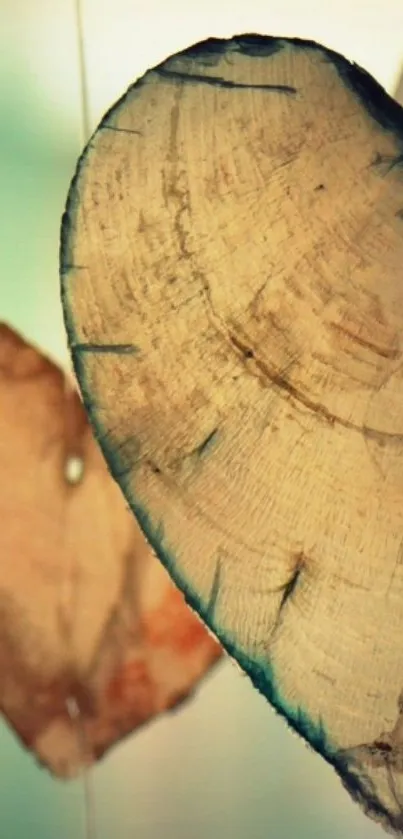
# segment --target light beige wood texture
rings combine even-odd
[[[63,222],[61,261],[64,312],[74,359],[84,398],[109,465],[164,564],[194,606],[277,709],[338,770],[350,791],[373,817],[403,834],[403,743],[400,699],[403,683],[403,111],[362,69],[310,42],[247,37],[201,44],[147,73],[106,116],[81,158]]]

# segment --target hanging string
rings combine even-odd
[[[75,696],[71,694],[66,701],[66,710],[76,732],[79,750],[84,769],[83,771],[85,820],[84,831],[85,839],[97,839],[95,808],[92,780],[87,764],[87,760],[90,752],[82,720],[79,702]],[[73,416],[72,406],[77,389],[74,377],[66,373],[64,380],[66,436],[67,443],[66,460],[64,466],[64,477],[66,482],[74,491],[74,487],[80,484],[85,474],[85,464],[80,452],[76,450],[76,437],[77,431]],[[81,107],[80,132],[81,136],[80,151],[89,139],[90,133],[89,103],[82,4],[82,0],[74,0],[75,6],[75,23],[77,39],[79,82],[79,96]],[[74,592],[71,587],[74,583],[74,576],[71,572],[66,592],[67,598],[67,620],[70,625],[74,611]],[[60,604],[63,612],[63,603]]]
[[[85,817],[85,839],[97,839],[96,813],[95,809],[94,792],[89,770],[85,765],[83,774]],[[66,705],[67,711],[72,722],[75,726],[78,735],[80,750],[83,759],[85,759],[88,747],[84,729],[81,720],[80,709],[77,700],[72,696],[66,700]]]
[[[82,0],[75,0],[75,10],[77,35],[78,57],[81,107],[81,133],[82,147],[86,144],[90,136],[89,94],[85,50],[84,25],[83,21]]]
[[[85,45],[84,25],[83,16],[83,4],[82,0],[74,0],[75,20],[77,42],[78,64],[79,92],[79,97],[81,109],[80,130],[80,153],[88,141],[91,131],[89,105],[89,94]],[[67,400],[71,393],[76,390],[75,383],[75,377],[73,373],[72,378],[66,374],[65,381],[65,391]],[[68,474],[70,471],[70,464],[66,463],[66,475],[68,481]]]

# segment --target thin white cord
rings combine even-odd
[[[75,0],[75,11],[77,32],[80,92],[81,110],[81,133],[82,147],[86,144],[90,136],[89,96],[85,49],[85,44],[83,15],[82,0]]]
[[[69,696],[66,701],[66,705],[69,716],[76,729],[79,747],[84,765],[83,774],[85,816],[84,821],[84,831],[85,839],[97,839],[96,815],[93,786],[90,771],[85,762],[88,754],[88,745],[81,717],[80,707],[75,696]],[[88,140],[90,133],[88,85],[84,39],[84,31],[82,7],[82,0],[75,0],[75,14],[78,54],[79,80],[79,91],[81,107],[81,132],[80,152]],[[73,455],[68,458],[65,477],[70,484],[80,483],[84,467],[83,461]],[[67,374],[65,380],[66,407],[75,387],[73,382]]]
[[[74,0],[75,20],[77,39],[78,68],[79,74],[79,96],[81,107],[80,132],[80,153],[88,141],[90,137],[91,128],[90,123],[89,94],[85,46],[85,42],[83,12],[83,0]],[[73,380],[65,376],[65,391],[68,397],[72,390],[76,390],[75,383],[75,377],[73,373]],[[72,372],[71,360],[69,363],[69,371]]]
[[[96,813],[95,806],[93,785],[91,781],[90,770],[84,764],[83,775],[84,795],[85,817],[84,827],[85,835],[85,839],[97,839]],[[80,718],[80,709],[77,700],[72,696],[67,698],[66,703],[67,710],[70,717],[76,728],[82,757],[85,758],[87,750],[87,743],[84,730]]]

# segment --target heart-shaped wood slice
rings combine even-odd
[[[185,698],[220,655],[220,647],[188,606],[145,540],[120,491],[108,471],[78,395],[59,368],[5,325],[0,328],[0,709],[26,746],[57,776],[71,776],[100,757],[117,740]]]
[[[61,259],[63,305],[75,367],[87,407],[109,466],[155,550],[190,602],[261,691],[299,733],[335,767],[353,796],[382,824],[403,833],[403,363],[403,110],[364,70],[316,43],[248,35],[198,44],[146,73],[105,116],[79,161],[63,220]]]

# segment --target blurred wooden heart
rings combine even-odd
[[[185,699],[222,651],[188,606],[147,544],[120,491],[109,474],[76,390],[66,387],[66,378],[60,369],[5,325],[0,325],[0,519],[0,709],[25,743],[55,775],[70,776],[102,755],[113,743],[165,710]]]
[[[298,732],[335,767],[350,791],[372,817],[402,833],[403,821],[403,723],[401,694],[403,681],[403,375],[401,340],[403,321],[403,110],[366,72],[339,55],[311,42],[248,35],[198,44],[146,73],[106,115],[79,161],[62,224],[61,270],[64,311],[75,367],[86,404],[108,464],[155,550],[191,603],[260,690]]]

